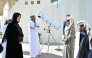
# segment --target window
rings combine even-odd
[[[34,4],[34,1],[31,1],[31,4]]]
[[[37,4],[40,4],[40,1],[37,1]]]
[[[58,0],[51,0],[51,4],[52,3],[56,1]]]
[[[28,5],[28,1],[25,1],[25,5]]]

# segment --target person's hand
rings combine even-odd
[[[22,44],[24,42],[19,42],[19,44]]]
[[[34,27],[30,27],[32,29],[36,29]]]
[[[36,26],[39,27],[41,26]]]
[[[30,29],[34,29],[36,28],[32,28]]]
[[[64,44],[66,45],[67,41],[68,40],[64,40]]]

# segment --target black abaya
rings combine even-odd
[[[17,17],[21,14],[17,13],[14,13],[12,20],[12,22],[8,24],[7,29],[6,27],[5,37],[7,41],[6,50],[6,57],[4,58],[23,58],[22,44],[20,44],[18,43],[23,41],[23,36],[24,38],[22,30],[17,21]]]
[[[22,47],[22,45],[18,43],[22,41],[23,41],[23,36],[20,35],[19,31],[15,25],[11,23],[7,26],[6,35],[7,43],[6,54],[6,58],[23,58]]]

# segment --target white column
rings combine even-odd
[[[10,7],[9,6],[9,2],[6,2],[6,3],[3,9],[3,18],[2,22],[4,25],[5,20],[9,19],[9,11]]]

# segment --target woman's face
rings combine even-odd
[[[17,18],[17,21],[20,22],[21,15],[20,14]]]
[[[69,26],[70,24],[70,20],[67,20],[66,22]]]

